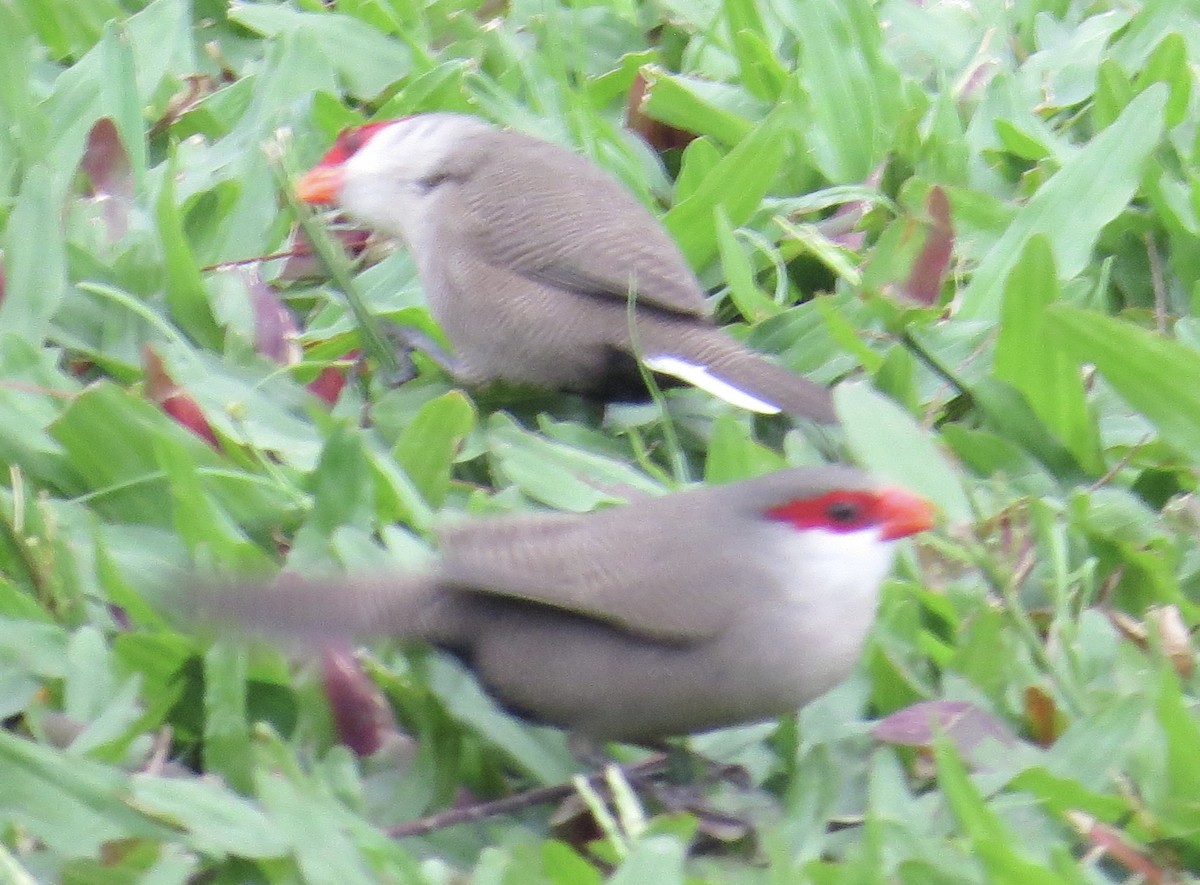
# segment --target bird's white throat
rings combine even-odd
[[[792,652],[801,651],[805,657],[805,684],[813,695],[837,683],[853,668],[877,614],[880,585],[892,568],[895,543],[881,540],[879,527],[841,533],[818,529],[802,531],[778,522],[770,527],[774,535],[774,567],[785,588],[785,608],[778,612],[778,640]]]
[[[785,523],[772,523],[769,527],[773,534],[774,567],[786,586],[790,598],[816,620],[829,622],[832,628],[845,620],[869,624],[874,615],[880,585],[890,572],[894,557],[895,543],[880,539],[881,531],[877,526],[856,531],[838,532],[819,529],[799,530]]]

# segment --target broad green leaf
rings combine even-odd
[[[69,746],[70,753],[79,754],[86,753],[94,759],[117,762],[125,757],[131,742],[138,737],[140,726],[148,720],[143,707],[141,680],[135,677],[126,680],[107,700],[106,705],[91,718],[81,732],[74,737]]]
[[[1098,70],[1098,83],[1095,91],[1092,115],[1097,128],[1104,128],[1112,124],[1135,95],[1133,83],[1123,70],[1120,64],[1111,58],[1103,60]]]
[[[1048,238],[1039,234],[1031,238],[1006,283],[995,357],[995,374],[1021,392],[1040,419],[1067,447],[1083,467],[1092,472],[1101,472],[1102,463],[1078,365],[1057,344],[1046,330],[1044,308],[1058,300],[1060,292]]]
[[[968,470],[980,476],[1001,477],[1018,489],[1028,494],[1043,495],[1052,493],[1055,489],[1055,484],[1045,470],[1030,453],[1012,441],[992,432],[971,430],[958,424],[948,424],[941,429],[942,437]]]
[[[1012,838],[1004,822],[994,810],[988,807],[983,797],[971,780],[965,766],[948,738],[940,736],[933,743],[934,756],[937,763],[938,780],[945,799],[965,834],[974,844],[999,842]]]
[[[709,442],[704,474],[705,483],[719,484],[737,481],[760,475],[786,466],[784,459],[775,452],[754,440],[745,422],[728,412],[720,416],[714,425]]]
[[[1200,352],[1126,322],[1066,305],[1056,305],[1047,309],[1048,328],[1061,348],[1079,362],[1094,364],[1107,380],[1128,403],[1156,425],[1165,440],[1196,463],[1200,458]]]
[[[80,476],[87,478],[91,493],[90,506],[118,521],[163,526],[170,524],[171,514],[163,505],[166,477],[160,468],[157,438],[164,435],[172,438],[186,455],[189,468],[196,472],[203,485],[240,526],[258,529],[277,526],[286,518],[295,521],[293,510],[303,503],[298,492],[276,481],[268,481],[254,474],[229,469],[229,464],[198,437],[161,412],[156,406],[108,382],[99,382],[75,397],[49,429]]]
[[[541,857],[546,876],[553,885],[602,885],[604,880],[600,872],[572,848],[564,843],[556,840],[547,840],[541,844]]]
[[[1044,90],[1049,104],[1056,107],[1070,106],[1086,102],[1092,95],[1095,87],[1097,68],[1114,33],[1126,25],[1133,14],[1132,10],[1117,8],[1098,11],[1069,27],[1046,11],[1038,12],[1034,22],[1038,50],[1021,65],[1019,76],[1022,85],[1029,89]]]
[[[143,117],[136,87],[135,57],[127,33],[110,21],[97,48],[100,55],[100,65],[104,72],[102,84],[102,100],[108,109],[128,158],[136,192],[142,192],[147,169],[147,152],[142,130]]]
[[[67,284],[61,215],[62,207],[56,203],[50,170],[45,165],[36,165],[26,173],[15,205],[9,217],[3,236],[5,285],[3,300],[0,304],[0,328],[33,343],[42,339],[50,322],[67,292]]]
[[[518,767],[545,785],[564,783],[578,771],[578,764],[569,751],[564,733],[556,729],[535,727],[525,724],[499,709],[495,701],[483,692],[475,678],[455,662],[434,657],[429,666],[429,688],[442,700],[451,716],[475,731],[489,743],[505,752]]]
[[[267,563],[266,556],[246,536],[206,490],[197,463],[179,441],[165,435],[152,437],[157,461],[165,476],[170,495],[172,523],[178,535],[194,556],[240,571],[250,571]]]
[[[646,93],[641,109],[653,119],[687,132],[709,136],[726,145],[736,145],[752,131],[755,120],[762,117],[767,109],[739,89],[699,78],[670,73],[653,66],[646,66],[641,70],[646,81]]]
[[[652,882],[658,885],[685,885],[684,859],[686,855],[685,842],[669,836],[649,836],[638,841],[608,881],[609,885],[640,885]]]
[[[180,210],[175,201],[174,182],[176,175],[176,162],[172,159],[167,162],[166,174],[161,178],[156,208],[157,226],[162,245],[167,281],[166,301],[173,319],[178,326],[198,343],[214,349],[219,347],[222,335],[213,315],[208,292],[186,235]]]
[[[1034,412],[1023,396],[1010,385],[994,377],[986,376],[970,386],[970,395],[974,405],[992,431],[1007,440],[1013,442],[1048,468],[1055,477],[1067,484],[1084,482],[1088,476],[1074,456],[1046,427]]]
[[[20,335],[0,331],[0,375],[7,383],[0,387],[0,424],[5,430],[0,436],[0,462],[18,466],[27,478],[43,486],[68,494],[78,492],[83,486],[59,444],[47,430],[61,410],[61,403],[50,391],[76,392],[77,384],[58,368],[58,353]]]
[[[66,674],[63,712],[68,716],[78,720],[89,720],[100,714],[115,692],[115,675],[112,671],[111,655],[100,634],[93,628],[84,626],[70,638],[66,652],[67,670]]]
[[[0,792],[0,818],[22,824],[34,836],[62,857],[93,857],[105,843],[141,838],[168,841],[175,836],[171,830],[131,806],[126,800],[129,790],[129,776],[117,769],[59,752],[18,737],[10,731],[0,731],[0,778],[5,786]]]
[[[717,243],[715,210],[720,205],[726,210],[730,224],[736,227],[746,222],[758,207],[771,184],[782,162],[786,147],[782,115],[774,113],[760,123],[704,177],[703,181],[689,197],[671,208],[662,221],[675,238],[692,267],[701,268],[708,264],[717,253]]]
[[[204,657],[203,738],[204,770],[218,774],[237,790],[248,790],[251,784],[252,770],[250,731],[247,715],[248,650],[230,643],[218,643],[209,648]]]
[[[806,97],[807,125],[803,138],[812,148],[815,163],[830,181],[841,183],[863,182],[892,146],[900,114],[905,105],[899,73],[884,51],[883,34],[875,5],[865,0],[811,0],[805,3],[779,2],[770,4],[800,44],[798,69],[795,75]]]
[[[172,779],[140,774],[131,778],[132,798],[138,807],[182,828],[190,834],[189,842],[200,852],[218,855],[230,854],[251,858],[276,857],[286,853],[287,845],[276,824],[260,807],[222,785],[212,781]]]
[[[271,822],[288,844],[306,883],[313,885],[369,885],[380,880],[367,867],[361,852],[342,827],[338,808],[330,799],[320,796],[311,785],[297,783],[287,777],[260,772],[256,779],[257,794],[271,815]]]
[[[1034,194],[982,260],[961,297],[960,319],[996,319],[1000,313],[1004,282],[1031,237],[1041,233],[1048,237],[1061,275],[1069,279],[1079,274],[1089,261],[1101,228],[1127,207],[1141,179],[1148,156],[1162,138],[1166,88],[1156,84],[1131,101],[1115,122],[1096,136]]]
[[[549,442],[539,436],[523,430],[504,413],[494,413],[486,428],[486,443],[499,472],[528,496],[555,509],[583,512],[590,511],[603,504],[616,503],[638,494],[657,494],[662,491],[659,485],[624,463],[562,444]]]
[[[15,620],[7,616],[0,620],[0,675],[0,715],[9,716],[18,714],[27,704],[45,680],[65,678],[68,666],[66,659],[69,636],[57,625],[28,620]]]
[[[0,146],[5,147],[5,152],[12,151],[12,157],[4,157],[4,170],[10,172],[19,147],[21,158],[38,157],[39,144],[24,144],[25,138],[14,138],[19,135],[33,139],[32,126],[39,121],[33,89],[35,85],[30,66],[34,45],[29,23],[13,4],[2,4],[0,8],[0,118],[5,119],[14,130],[0,135]],[[3,192],[7,197],[9,192],[6,186]]]
[[[94,496],[91,503],[97,511],[120,521],[164,526],[170,524],[170,514],[164,506],[165,478],[159,469],[153,440],[157,434],[173,434],[194,450],[209,450],[205,443],[167,417],[150,403],[132,396],[110,383],[101,383],[91,387],[73,400],[50,429],[81,477],[86,477]]]
[[[1200,727],[1190,703],[1183,695],[1175,674],[1167,666],[1161,666],[1160,671],[1157,712],[1166,745],[1166,763],[1171,804],[1170,814],[1165,815],[1164,823],[1178,831],[1180,836],[1191,837],[1200,823]]]
[[[401,522],[419,531],[427,530],[432,523],[433,513],[424,496],[407,473],[399,467],[389,455],[378,453],[371,456],[370,463],[373,470],[376,498],[376,517],[384,523]]]
[[[123,23],[122,29],[132,51],[137,98],[142,107],[150,106],[156,109],[166,103],[175,87],[175,81],[194,74],[198,69],[192,19],[189,6],[173,0],[154,0]],[[136,148],[128,148],[136,164]]]
[[[863,383],[840,384],[834,391],[835,408],[845,430],[847,444],[860,464],[879,477],[899,484],[927,498],[937,506],[946,519],[953,523],[968,520],[972,514],[962,486],[962,477],[941,452],[929,431],[923,429],[902,409]]]
[[[350,93],[360,99],[375,99],[386,87],[408,74],[411,68],[411,54],[403,43],[389,38],[362,21],[347,15],[298,12],[281,6],[253,5],[237,5],[230,12],[230,19],[259,33],[275,36],[285,33],[300,32],[314,38],[322,53],[334,62]]]
[[[683,203],[697,193],[707,178],[722,159],[720,150],[710,138],[701,137],[691,141],[683,151],[679,172],[675,180],[674,192],[676,203]]]
[[[1179,33],[1171,33],[1164,37],[1151,54],[1133,84],[1135,90],[1140,91],[1156,81],[1168,85],[1170,93],[1166,108],[1166,124],[1168,128],[1174,127],[1183,121],[1188,110],[1193,91],[1193,77],[1190,70],[1185,38]]]
[[[233,205],[222,213],[220,226],[213,231],[215,253],[205,252],[207,261],[241,261],[274,249],[284,236],[296,213],[281,214],[278,210],[280,181],[279,166],[288,156],[290,130],[305,124],[313,94],[321,92],[333,93],[340,91],[335,74],[335,58],[346,56],[342,50],[322,50],[319,35],[309,28],[285,31],[269,44],[267,55],[255,79],[251,102],[235,129],[218,147],[228,157],[223,176],[236,196]],[[289,192],[282,199],[295,199]]]
[[[403,430],[392,451],[393,457],[421,492],[427,502],[436,508],[442,505],[451,480],[455,458],[465,438],[473,430],[476,420],[475,410],[470,400],[458,391],[452,391],[424,404],[409,424]]]
[[[716,232],[721,264],[729,289],[729,296],[740,312],[747,320],[754,321],[780,313],[783,309],[759,289],[755,280],[752,264],[738,240],[722,206],[716,209]]]
[[[366,530],[374,525],[373,489],[370,465],[361,431],[343,422],[336,427],[326,442],[319,462],[309,481],[313,499],[313,505],[308,524],[325,536],[341,526],[355,526]]]
[[[1053,156],[1053,146],[1045,144],[1034,134],[1029,133],[1010,121],[1001,119],[995,122],[996,132],[1004,148],[1016,156],[1034,163],[1041,162]]]

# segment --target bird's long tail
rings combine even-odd
[[[742,408],[769,414],[781,411],[827,424],[838,423],[830,392],[825,388],[747,348],[717,328],[688,321],[668,324],[662,323],[639,324],[639,345],[643,361],[650,370],[675,377]]]
[[[308,581],[286,572],[270,584],[198,585],[191,590],[194,611],[199,621],[218,626],[243,628],[254,633],[296,637],[316,641],[385,634],[402,638],[438,639],[444,593],[432,578],[424,576],[338,576],[328,580]]]

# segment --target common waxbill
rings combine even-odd
[[[904,490],[882,487],[856,468],[788,468],[740,483],[687,490],[593,513],[523,515],[470,521],[441,533],[439,560],[424,573],[336,578],[316,584],[286,573],[270,587],[241,587],[208,594],[209,617],[262,630],[330,639],[351,634],[384,634],[427,641],[460,655],[495,697],[516,713],[596,738],[646,741],[790,713],[844,678],[852,668],[874,617],[880,585],[891,567],[894,541],[932,526],[931,505]]]
[[[479,118],[451,113],[430,113],[347,129],[316,167],[299,180],[298,195],[309,203],[339,205],[349,216],[405,243],[415,260],[431,311],[456,351],[452,370],[463,383],[478,384],[497,379],[617,398],[646,394],[633,353],[652,371],[684,380],[738,406],[765,413],[785,412],[826,423],[836,422],[829,391],[741,345],[712,322],[704,291],[666,230],[631,194],[594,164],[563,148],[517,132],[498,130]],[[627,306],[631,291],[636,299],[636,342],[632,342]]]

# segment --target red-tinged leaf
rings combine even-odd
[[[307,386],[309,390],[330,406],[335,404],[348,379],[348,368],[343,365],[327,365]],[[343,360],[358,363],[362,357],[362,349],[356,348],[345,354]]]
[[[96,121],[89,133],[85,149],[80,162],[82,169],[90,180],[93,194],[133,198],[133,180],[128,156],[111,118],[104,117]]]
[[[291,365],[301,360],[302,350],[297,340],[298,328],[291,313],[278,297],[275,291],[262,278],[257,268],[242,268],[242,276],[251,300],[254,316],[255,348],[257,352],[283,365]]]
[[[1154,627],[1161,648],[1168,657],[1176,673],[1186,679],[1191,677],[1196,667],[1196,653],[1192,645],[1192,637],[1178,606],[1174,605],[1152,606],[1146,613],[1147,624]]]
[[[163,411],[174,419],[181,425],[190,430],[210,444],[214,449],[218,449],[219,445],[215,434],[212,428],[199,405],[191,396],[182,391],[170,395],[159,404]]]
[[[696,138],[696,134],[684,130],[652,118],[645,113],[644,104],[648,89],[648,84],[643,72],[639,70],[631,84],[627,99],[626,124],[628,128],[640,134],[652,148],[660,152],[675,149],[681,149]]]
[[[1049,747],[1054,743],[1062,729],[1057,706],[1053,698],[1039,686],[1027,686],[1024,692],[1024,702],[1026,717],[1033,738],[1040,746]]]
[[[129,216],[133,204],[134,180],[128,156],[111,118],[103,117],[93,125],[79,166],[90,181],[93,196],[102,206],[107,236],[111,243],[121,239],[128,230]]]
[[[904,294],[912,300],[925,305],[932,305],[937,302],[947,273],[952,255],[955,235],[950,216],[950,206],[944,190],[938,185],[931,189],[925,206],[929,217],[929,229],[925,243],[912,268],[903,288]]]
[[[1133,846],[1122,832],[1111,826],[1100,822],[1088,815],[1078,812],[1072,812],[1068,815],[1072,823],[1087,841],[1101,850],[1114,861],[1142,880],[1153,885],[1162,885],[1168,881],[1166,870],[1157,865],[1144,853]]]
[[[938,735],[946,735],[961,756],[969,757],[971,751],[988,739],[1007,745],[1016,744],[1016,738],[1004,723],[991,714],[968,702],[947,700],[919,702],[896,712],[876,723],[871,734],[884,743],[910,746],[931,747]]]
[[[958,90],[958,100],[964,104],[972,102],[984,93],[986,87],[994,78],[1001,67],[990,55],[982,58],[968,74]]]
[[[324,686],[339,739],[357,755],[361,757],[373,755],[382,747],[388,737],[396,733],[397,729],[391,709],[379,688],[368,677],[351,651],[345,648],[327,647],[322,651],[322,672]]]
[[[147,397],[178,423],[209,443],[215,449],[220,449],[215,433],[197,402],[180,387],[168,373],[160,357],[151,345],[144,345],[142,352],[142,358]]]
[[[855,200],[843,204],[827,219],[818,222],[817,227],[831,242],[848,249],[858,251],[865,243],[865,232],[856,228],[875,203],[865,200]],[[882,163],[877,166],[863,183],[865,187],[876,189],[880,187],[886,164]]]
[[[159,405],[168,397],[178,391],[178,386],[167,372],[162,360],[152,346],[148,344],[143,347],[142,354],[143,370],[148,398]]]
[[[334,405],[346,383],[345,369],[335,366],[326,366],[315,379],[307,385],[308,389],[330,406]]]

